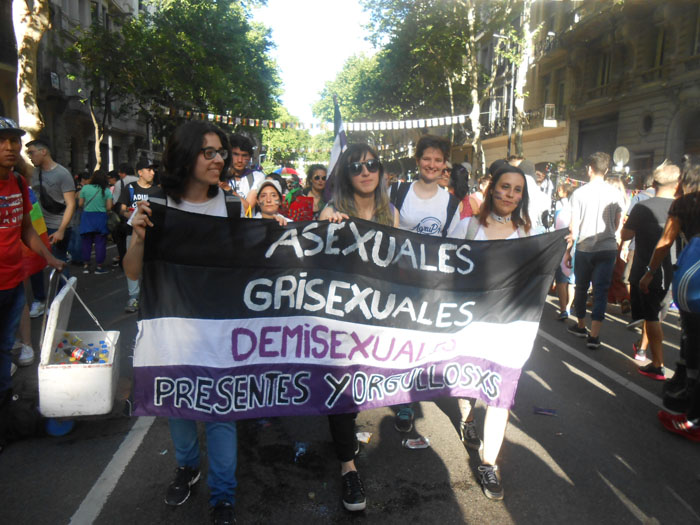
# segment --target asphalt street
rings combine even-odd
[[[380,524],[432,523],[565,524],[616,523],[700,523],[700,446],[664,431],[655,416],[661,405],[661,383],[638,374],[631,343],[639,336],[624,329],[628,318],[610,304],[599,350],[587,350],[584,341],[566,332],[565,324],[556,320],[555,297],[548,297],[531,357],[525,366],[499,462],[505,491],[504,502],[486,500],[475,478],[478,454],[463,447],[456,429],[456,404],[450,400],[420,403],[414,433],[430,438],[430,448],[412,451],[401,446],[404,437],[393,429],[393,412],[387,408],[363,412],[358,416],[358,431],[372,433],[357,462],[365,484],[368,503],[366,511],[351,516],[340,503],[340,478],[325,417],[299,417],[240,421],[238,428],[239,450],[237,512],[238,523],[293,524],[357,523]],[[177,508],[166,507],[162,498],[176,466],[166,420],[128,417],[132,346],[136,332],[136,315],[123,312],[128,297],[123,273],[116,268],[106,275],[83,275],[76,265],[70,269],[78,278],[78,291],[107,330],[120,330],[120,382],[114,410],[111,415],[79,419],[73,431],[62,437],[40,437],[11,444],[0,456],[0,522],[10,524],[175,524],[208,523],[208,492],[204,475],[188,502]],[[673,313],[665,320],[665,359],[670,377],[678,355],[678,315]],[[16,390],[30,393],[37,388],[37,358],[33,366],[21,368],[14,377]],[[93,322],[76,301],[68,328],[75,330],[94,330]],[[34,349],[38,349],[42,319],[32,320]],[[536,414],[534,407],[555,409],[555,416]],[[476,415],[480,429],[485,407],[478,403]],[[206,474],[206,451],[202,459]]]

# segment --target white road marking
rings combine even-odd
[[[606,366],[590,358],[584,354],[539,328],[538,335],[544,339],[557,346],[572,356],[578,359],[620,385],[640,396],[660,409],[664,409],[661,398],[649,392],[640,386],[607,368]]]
[[[70,520],[70,524],[77,525],[86,525],[94,523],[125,470],[138,449],[148,431],[156,419],[152,417],[140,417],[136,421],[120,446],[107,466]]]

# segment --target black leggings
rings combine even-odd
[[[338,460],[342,462],[352,461],[355,457],[356,445],[355,422],[358,413],[347,413],[345,414],[336,414],[328,416],[329,427]]]

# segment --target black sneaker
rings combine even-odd
[[[478,468],[479,481],[486,497],[493,500],[502,500],[504,496],[504,492],[501,483],[497,465],[489,465],[482,464]]]
[[[685,387],[674,391],[667,391],[663,396],[662,400],[663,406],[675,412],[685,412],[690,408],[692,400],[693,392],[695,388],[695,381],[686,378]]]
[[[595,337],[588,335],[587,338],[586,344],[587,348],[592,349],[598,349],[600,346],[600,337]]]
[[[461,437],[464,444],[469,448],[476,450],[481,450],[482,442],[478,434],[475,423],[472,419],[472,421],[468,421],[462,422],[461,427]]]
[[[187,467],[178,467],[176,470],[175,478],[168,487],[165,498],[165,503],[172,506],[178,506],[184,503],[189,497],[191,492],[191,488],[200,478],[200,473],[198,469]]]
[[[231,525],[236,523],[236,522],[233,504],[224,500],[220,500],[215,506],[210,509],[212,525]]]
[[[687,379],[686,366],[680,363],[676,363],[676,368],[673,376],[663,384],[662,389],[663,394],[675,392],[682,390],[686,387]]]
[[[411,431],[413,427],[414,416],[413,409],[409,407],[401,407],[398,411],[395,417],[394,424],[396,430],[403,433],[407,433]]]
[[[345,508],[349,511],[363,511],[366,507],[366,499],[363,484],[357,471],[351,471],[342,476],[342,501]]]
[[[658,367],[654,367],[652,363],[650,363],[645,366],[638,368],[639,373],[646,376],[659,381],[665,381],[665,370],[663,366]]]
[[[573,323],[568,326],[567,330],[574,335],[578,337],[587,337],[588,335],[588,331],[585,327],[581,328],[580,329],[576,323]]]

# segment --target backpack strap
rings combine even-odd
[[[450,193],[446,212],[447,214],[445,224],[442,231],[442,237],[447,237],[448,230],[460,203],[458,199],[454,195]]]
[[[246,179],[248,183],[249,191],[253,189],[254,187],[254,174],[253,172],[246,174]]]
[[[241,217],[242,203],[241,199],[231,191],[224,191],[225,198],[225,202],[227,213],[229,219],[237,219]]]
[[[469,217],[469,221],[466,234],[465,235],[465,240],[474,240],[479,230],[480,224],[476,216]]]
[[[411,187],[411,183],[393,182],[390,188],[390,201],[394,206],[400,212],[402,206]]]

